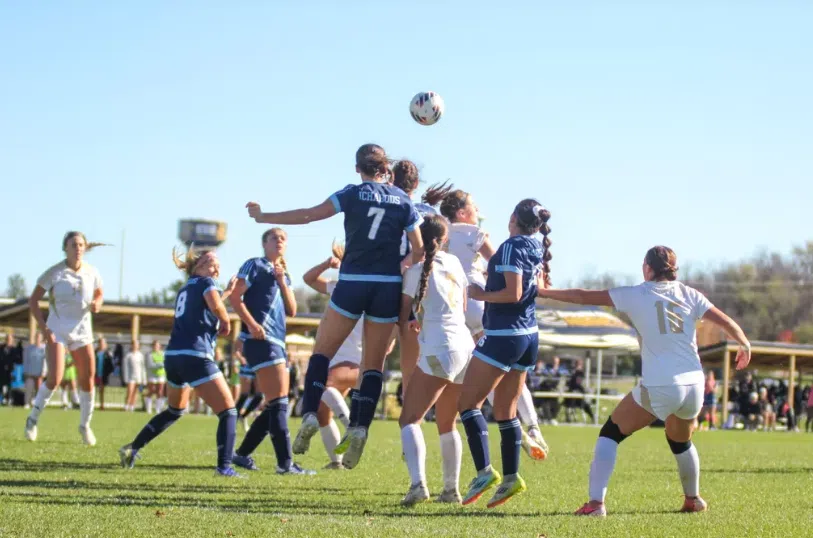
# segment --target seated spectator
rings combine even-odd
[[[763,420],[762,421],[764,427],[764,431],[771,431],[776,429],[776,414],[775,407],[769,396],[769,391],[765,387],[761,387],[759,393],[759,405]]]
[[[750,392],[748,398],[740,407],[740,411],[743,418],[744,425],[746,430],[755,431],[763,424],[764,418],[759,400],[759,394],[756,392]]]
[[[585,398],[566,398],[564,402],[567,422],[573,422],[574,416],[577,409],[579,409],[588,416],[590,421],[594,422],[594,416],[590,402]],[[583,371],[577,369],[568,381],[567,392],[572,393],[580,393],[586,396],[587,392],[584,383],[585,376]]]

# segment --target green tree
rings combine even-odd
[[[24,298],[28,296],[27,286],[24,278],[21,274],[17,273],[8,276],[7,285],[6,296],[11,298],[18,299]]]

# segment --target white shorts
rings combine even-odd
[[[165,384],[166,382],[166,377],[163,377],[149,376],[147,381],[151,384]]]
[[[655,386],[645,387],[639,384],[632,389],[632,396],[637,404],[664,422],[670,414],[685,420],[691,420],[698,416],[703,406],[704,388],[704,382],[690,385]]]
[[[466,325],[470,330],[472,335],[476,335],[484,331],[483,322],[484,306],[484,302],[471,299],[467,299],[466,321]]]
[[[56,341],[66,347],[69,351],[73,351],[82,347],[93,344],[92,328],[90,319],[83,320],[79,322],[68,322],[57,319],[47,325],[54,334]]]
[[[329,364],[329,368],[333,368],[341,364],[351,364],[359,367],[362,359],[361,355],[354,355],[348,354],[346,355],[338,355],[334,356],[331,360]]]
[[[141,385],[145,384],[146,378],[146,374],[145,367],[141,361],[126,358],[125,356],[124,363],[122,370],[122,382],[125,384],[133,383],[137,385]]]
[[[428,355],[421,353],[417,366],[425,373],[432,376],[448,380],[456,384],[462,384],[470,360],[472,355],[472,348],[464,348],[460,349],[452,349],[441,353]]]

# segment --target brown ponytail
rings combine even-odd
[[[407,194],[410,194],[416,190],[420,181],[419,176],[418,168],[412,161],[404,159],[395,163],[392,168],[392,184],[402,190]]]
[[[671,248],[664,246],[654,246],[647,253],[645,259],[646,264],[654,271],[654,280],[660,280],[673,281],[677,280],[677,272],[678,270],[676,253]]]
[[[422,197],[422,202],[430,206],[434,207],[443,202],[447,196],[449,196],[455,186],[453,184],[449,184],[448,180],[441,183],[429,187]]]
[[[356,151],[356,165],[359,172],[371,178],[379,178],[389,180],[392,176],[392,172],[389,167],[390,163],[385,151],[382,147],[376,144],[364,144]]]
[[[425,250],[425,258],[423,263],[418,292],[415,297],[413,308],[416,313],[420,311],[422,301],[425,297],[428,286],[428,282],[432,269],[434,259],[437,253],[440,249],[447,234],[447,226],[444,218],[436,215],[425,216],[420,228]]]

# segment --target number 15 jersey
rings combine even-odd
[[[332,195],[330,199],[337,212],[344,212],[345,243],[345,251],[340,270],[339,280],[378,282],[401,282],[400,262],[402,258],[400,251],[403,231],[412,231],[420,225],[422,220],[407,194],[400,189],[386,183],[364,182],[360,184],[350,185]]]
[[[696,342],[696,323],[713,305],[702,293],[677,281],[645,282],[635,286],[614,288],[608,291],[617,310],[628,315],[639,334],[641,342],[642,370],[642,385],[647,386],[688,385],[705,382]]]

